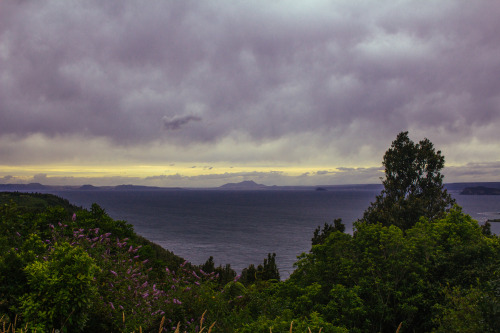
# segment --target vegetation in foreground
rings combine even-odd
[[[440,171],[445,160],[427,139],[415,144],[404,133],[400,133],[384,157],[386,176],[383,192],[367,210],[362,220],[356,222],[353,235],[347,234],[341,220],[315,230],[310,251],[299,256],[294,272],[287,281],[280,281],[274,255],[269,255],[259,267],[251,265],[238,277],[229,265],[215,267],[212,257],[203,265],[197,267],[135,234],[130,224],[112,219],[95,203],[90,210],[80,209],[59,198],[35,194],[0,194],[0,314],[4,333],[14,326],[25,332],[130,332],[175,331],[206,332],[202,319],[212,324],[212,332],[291,332],[306,332],[497,332],[500,325],[500,239],[463,213],[443,189]]]

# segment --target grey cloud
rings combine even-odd
[[[324,148],[334,146],[335,152],[343,156],[357,155],[364,146],[382,152],[399,131],[408,129],[423,134],[436,143],[466,142],[492,124],[500,124],[500,49],[500,7],[483,0],[475,1],[436,2],[425,6],[415,1],[367,3],[359,1],[322,3],[309,9],[262,1],[229,3],[184,1],[157,2],[140,5],[133,1],[110,0],[78,2],[8,2],[0,13],[0,130],[2,134],[23,137],[38,133],[51,137],[79,134],[85,138],[102,137],[116,145],[134,145],[165,141],[178,145],[216,143],[225,138],[242,136],[258,145],[283,138],[304,149],[309,148],[296,138],[305,133],[317,137],[313,141]],[[494,131],[479,140],[499,141],[500,132]],[[165,110],[180,110],[180,115],[165,117]],[[195,113],[190,110],[191,104],[202,105]]]
[[[163,121],[164,127],[167,130],[177,130],[181,128],[182,126],[187,124],[192,121],[199,121],[203,120],[199,117],[190,115],[185,115],[187,116],[180,116],[166,117],[168,116],[163,117]]]

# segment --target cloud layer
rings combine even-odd
[[[499,161],[500,117],[500,5],[490,1],[441,1],[424,4],[420,1],[382,1],[371,3],[363,1],[209,1],[153,1],[146,3],[122,0],[98,1],[8,1],[2,2],[0,13],[0,156],[2,164],[10,166],[48,163],[80,163],[84,160],[97,164],[124,163],[166,164],[174,162],[248,164],[263,166],[288,165],[342,167],[378,167],[384,152],[399,131],[408,130],[415,141],[427,136],[443,152],[452,166]],[[500,176],[497,167],[490,176]]]

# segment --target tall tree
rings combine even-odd
[[[413,226],[422,216],[432,220],[440,216],[456,202],[443,187],[443,176],[440,172],[444,165],[445,160],[440,151],[435,151],[433,144],[426,138],[417,143],[410,140],[407,132],[401,132],[384,155],[383,162],[386,177],[383,181],[384,188],[381,193],[364,213],[363,220],[369,223],[375,223],[379,222],[385,225],[395,225],[403,229],[407,229]]]

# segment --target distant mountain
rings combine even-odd
[[[261,184],[258,184],[253,181],[249,180],[251,181],[245,181],[237,183],[228,183],[219,187],[219,189],[232,190],[259,190],[268,189],[269,187],[265,185]]]
[[[31,183],[27,184],[0,184],[0,191],[37,191],[44,190],[48,189],[48,187],[39,183]]]

